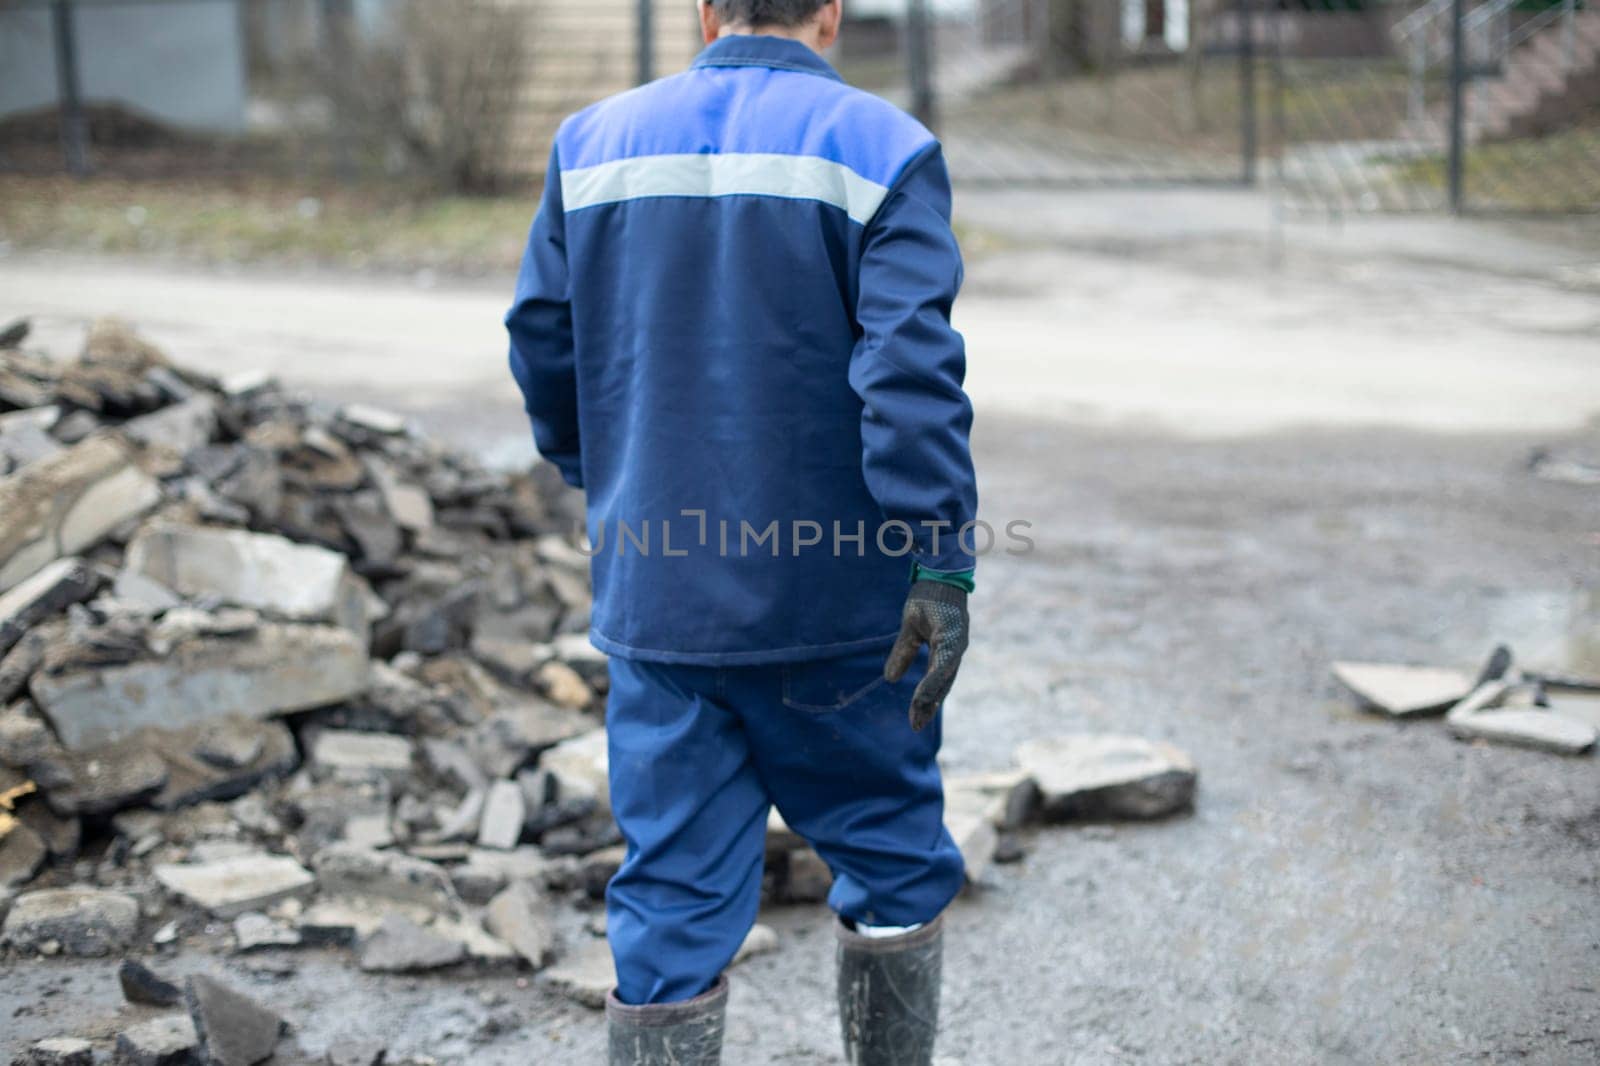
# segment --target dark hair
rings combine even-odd
[[[724,24],[755,27],[773,25],[792,27],[805,23],[825,5],[828,0],[710,0],[711,5]]]

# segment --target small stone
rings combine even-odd
[[[20,949],[39,949],[49,942],[57,942],[60,950],[75,956],[102,956],[128,948],[136,934],[140,918],[138,903],[130,895],[84,886],[24,892],[14,900],[0,929],[8,943]]]
[[[459,903],[445,871],[433,863],[396,853],[383,852],[337,843],[321,850],[312,860],[322,891],[332,894],[371,897],[438,911],[454,911]]]
[[[832,871],[817,853],[808,847],[799,847],[788,852],[783,894],[785,900],[792,902],[820,902],[826,900],[833,882]]]
[[[1035,780],[1040,790],[1042,815],[1049,821],[1075,817],[1158,818],[1192,805],[1199,775],[1189,757],[1171,745],[1128,736],[1086,734],[1030,740],[1017,747],[1017,764]]]
[[[21,886],[32,880],[43,866],[49,856],[49,848],[39,834],[26,824],[15,822],[0,840],[0,890]],[[0,813],[0,821],[4,821],[4,815]]]
[[[176,1006],[182,1000],[182,991],[177,985],[162,978],[139,961],[126,957],[118,968],[118,980],[125,999],[130,1003],[161,1007]]]
[[[1025,858],[1026,852],[1018,836],[1013,833],[1001,833],[993,855],[993,861],[997,864],[1012,864],[1020,861]]]
[[[77,1038],[59,1037],[39,1041],[32,1045],[23,1056],[16,1060],[19,1066],[93,1066],[93,1048],[89,1041]]]
[[[387,1054],[387,1047],[382,1041],[353,1039],[346,1038],[329,1048],[324,1059],[326,1066],[384,1066]]]
[[[1561,716],[1542,709],[1504,709],[1500,710],[1486,710],[1460,717],[1452,715],[1448,721],[1450,729],[1458,736],[1470,739],[1481,739],[1560,754],[1578,755],[1595,746],[1597,739],[1597,729],[1590,724]]]
[[[299,946],[301,939],[299,933],[261,913],[252,911],[240,915],[234,920],[233,927],[236,949],[243,952],[266,948]]]
[[[556,704],[573,709],[582,710],[593,701],[593,692],[576,670],[556,659],[545,663],[535,671],[534,678],[541,691]]]
[[[548,899],[528,882],[518,881],[511,884],[489,903],[484,913],[484,924],[488,931],[501,940],[509,944],[536,970],[548,964],[555,952],[556,940]]]
[[[1367,707],[1395,717],[1409,717],[1442,712],[1468,695],[1475,688],[1473,678],[1458,670],[1390,664],[1359,662],[1335,662],[1332,668],[1334,677],[1349,690]]]
[[[361,970],[372,972],[412,972],[436,969],[460,962],[467,956],[466,946],[460,941],[439,935],[398,914],[388,914],[380,926],[362,945],[359,962]]]
[[[981,882],[993,859],[998,840],[998,834],[993,820],[987,816],[977,814],[946,811],[945,826],[962,854],[967,881],[975,884]]]
[[[525,815],[525,803],[522,791],[514,781],[498,780],[490,787],[484,804],[478,835],[478,843],[484,847],[508,851],[516,846],[523,830]]]
[[[736,965],[751,958],[766,954],[774,953],[780,949],[780,939],[776,931],[770,927],[756,922],[751,928],[729,965]]]
[[[327,729],[320,732],[312,745],[311,764],[313,770],[337,776],[397,775],[410,772],[412,752],[410,741],[403,737],[386,734]]]
[[[153,869],[154,876],[167,889],[221,918],[231,918],[248,911],[261,910],[280,900],[308,889],[315,881],[313,875],[292,858],[259,851],[209,862],[182,864],[158,864]]]
[[[626,858],[626,845],[620,844],[590,852],[582,858],[579,870],[580,883],[587,897],[596,900],[603,899],[608,885]]]
[[[543,753],[539,758],[539,768],[548,771],[557,778],[559,793],[563,800],[574,797],[592,796],[605,809],[609,811],[608,746],[605,730],[601,728],[592,730],[558,744]]]
[[[219,769],[232,770],[247,766],[259,757],[263,749],[265,742],[261,734],[253,730],[239,728],[240,722],[236,720],[205,726],[198,736],[193,752],[199,758]]]
[[[130,1027],[117,1036],[115,1062],[120,1066],[192,1066],[198,1041],[194,1023],[187,1014],[175,1014],[154,1019]]]
[[[186,999],[197,1036],[200,1059],[210,1066],[252,1066],[271,1057],[286,1025],[280,1016],[240,993],[206,975],[190,977],[186,985]]]
[[[575,1002],[594,1010],[603,1010],[608,993],[616,984],[615,966],[607,941],[589,938],[584,940],[573,952],[545,971],[545,982]]]
[[[340,416],[345,422],[381,435],[398,435],[404,433],[406,426],[405,419],[397,414],[364,404],[349,404],[340,409]]]
[[[467,791],[456,808],[442,819],[434,836],[439,843],[469,840],[477,837],[486,798],[486,790],[473,788]]]

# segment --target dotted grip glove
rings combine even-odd
[[[969,639],[969,622],[966,590],[933,580],[918,580],[913,583],[904,607],[900,632],[885,664],[884,675],[889,682],[898,682],[911,666],[924,643],[931,647],[928,671],[914,691],[909,717],[912,729],[920,731],[932,721],[952,687]]]

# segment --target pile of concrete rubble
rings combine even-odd
[[[97,323],[79,359],[57,362],[27,348],[23,326],[0,336],[0,938],[9,954],[120,957],[129,1002],[167,1008],[116,1036],[123,1061],[251,1063],[271,1054],[285,1023],[222,984],[197,977],[179,990],[134,959],[191,950],[264,956],[294,948],[347,950],[354,966],[380,974],[475,966],[517,968],[593,1007],[613,980],[598,900],[624,852],[607,804],[603,657],[589,646],[587,560],[574,544],[582,504],[545,466],[512,477],[430,443],[393,414],[296,397],[259,373],[218,381],[175,364],[121,323]],[[1092,736],[1025,743],[1014,769],[950,781],[949,823],[977,880],[991,861],[1021,857],[1011,832],[1032,819],[1160,816],[1192,804],[1197,773],[1181,751],[1139,739]],[[773,816],[766,890],[774,901],[821,900],[831,884],[827,867]],[[93,1047],[73,1034],[32,1047],[19,1062],[91,1062]],[[758,925],[746,953],[776,948],[776,934]]]

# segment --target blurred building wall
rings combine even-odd
[[[114,104],[182,128],[210,132],[233,133],[245,129],[247,92],[242,27],[237,0],[192,0],[178,8],[163,2],[76,5],[79,71],[86,104]],[[54,106],[58,94],[50,11],[45,6],[0,7],[0,117]]]

